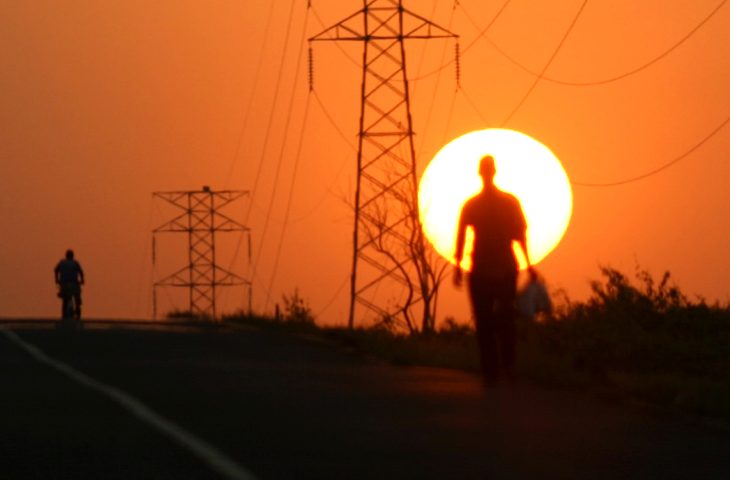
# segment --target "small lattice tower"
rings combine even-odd
[[[206,186],[198,191],[181,191],[153,192],[153,199],[160,199],[174,206],[180,212],[175,217],[153,230],[153,265],[156,261],[156,235],[163,233],[186,233],[188,237],[188,265],[153,283],[153,317],[157,317],[157,288],[168,286],[189,288],[189,311],[191,315],[214,319],[217,315],[216,304],[216,291],[218,287],[242,285],[248,287],[250,304],[250,281],[216,264],[216,234],[223,232],[249,232],[248,228],[220,211],[225,207],[249,192],[232,190],[214,191]]]

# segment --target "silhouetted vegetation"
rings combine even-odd
[[[243,324],[265,328],[285,331],[291,333],[307,333],[316,332],[322,330],[315,323],[315,319],[307,302],[300,295],[296,289],[291,294],[282,296],[283,310],[281,313],[278,306],[275,308],[277,313],[273,316],[251,313],[240,311],[222,317],[223,322],[227,322]]]
[[[174,309],[170,311],[165,314],[165,318],[169,320],[173,320],[187,322],[195,322],[212,323],[214,319],[208,315],[196,314],[189,310]]]
[[[417,186],[410,182],[402,182],[396,178],[388,178],[387,182],[391,187],[397,207],[393,209],[385,197],[370,203],[366,217],[368,221],[363,223],[361,227],[364,235],[369,239],[370,247],[381,255],[380,261],[385,260],[388,268],[392,268],[391,276],[399,278],[405,288],[399,307],[379,321],[389,328],[405,327],[411,335],[433,332],[435,328],[439,289],[446,276],[447,270],[451,265],[426,241],[419,212]],[[393,228],[401,223],[400,231]]]
[[[697,413],[721,415],[730,418],[730,307],[717,304],[709,305],[702,299],[690,300],[672,281],[667,271],[657,283],[647,271],[638,270],[633,283],[618,270],[603,267],[601,271],[604,280],[592,282],[592,296],[585,302],[566,301],[553,317],[540,324],[532,325],[530,329],[541,350],[554,357],[567,359],[576,370],[584,371],[643,400],[669,406],[674,406]]]
[[[586,301],[574,302],[565,297],[552,316],[537,322],[520,319],[518,323],[518,361],[516,367],[518,376],[548,387],[588,389],[611,395],[697,414],[730,420],[730,308],[726,305],[708,304],[702,299],[689,299],[673,282],[667,271],[658,282],[646,271],[638,270],[633,280],[616,269],[601,268],[602,279],[592,282],[592,294]],[[315,333],[360,352],[400,365],[426,365],[477,371],[479,367],[476,342],[471,324],[446,318],[435,332],[409,333],[383,323],[377,327],[351,330],[343,327],[317,327],[305,302],[295,293],[284,299],[284,314],[278,322],[273,318],[240,315],[228,317],[229,320],[300,333]]]
[[[311,309],[306,301],[302,298],[301,298],[297,289],[295,289],[293,293],[289,295],[283,295],[284,313],[283,320],[287,322],[303,323],[308,324],[314,324],[315,322]]]

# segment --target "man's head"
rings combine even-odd
[[[69,249],[68,249],[65,254],[65,258],[69,260],[71,260],[74,258],[74,254],[73,250]]]
[[[480,160],[479,167],[479,173],[485,185],[493,183],[493,180],[496,173],[496,170],[494,158],[492,155],[486,155]]]

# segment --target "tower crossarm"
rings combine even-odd
[[[403,7],[398,0],[365,0],[363,8],[332,26],[309,38],[309,42],[320,41],[355,41],[417,39],[458,38],[458,35],[435,23]],[[403,25],[402,32],[391,27],[392,18],[402,12]],[[365,15],[366,21],[361,20]]]
[[[181,213],[154,229],[152,233],[208,231],[212,228],[218,231],[231,232],[238,231],[245,232],[251,229],[220,211],[223,207],[248,194],[248,191],[233,190],[213,191],[208,190],[204,187],[202,191],[179,191],[153,192],[153,198],[158,198],[179,209]]]

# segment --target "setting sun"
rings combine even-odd
[[[488,154],[494,156],[497,170],[495,183],[499,188],[516,196],[521,203],[528,226],[527,232],[528,248],[532,263],[536,264],[543,259],[558,245],[568,226],[572,211],[572,194],[568,178],[558,158],[543,144],[520,132],[504,129],[487,129],[468,133],[450,142],[439,151],[423,173],[419,186],[419,208],[425,234],[440,255],[453,262],[456,230],[460,211],[465,201],[480,191],[483,185],[477,171],[480,158]],[[470,269],[472,237],[468,231],[466,254],[462,264],[465,269]],[[526,262],[518,252],[520,268],[525,268]]]

